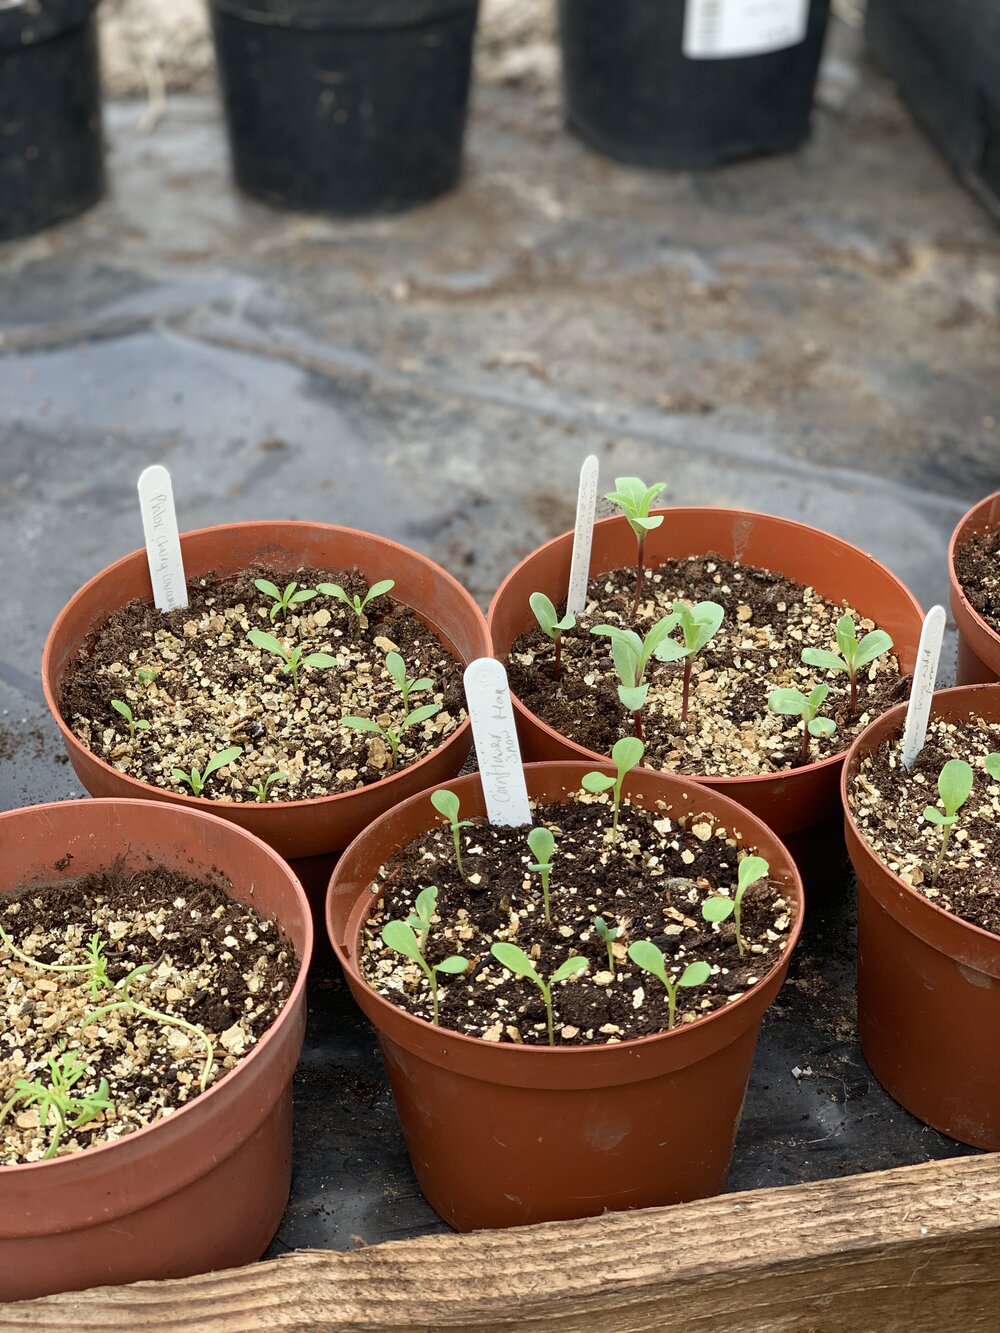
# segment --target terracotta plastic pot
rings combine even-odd
[[[296,949],[301,965],[293,990],[277,1020],[249,1054],[205,1093],[170,1116],[116,1141],[52,1160],[0,1168],[0,1301],[20,1300],[66,1290],[187,1275],[245,1264],[259,1258],[278,1228],[288,1199],[291,1159],[292,1076],[301,1051],[305,1022],[305,978],[312,946],[312,922],[302,889],[288,867],[261,841],[213,815],[142,801],[99,800],[49,804],[0,814],[0,839],[5,850],[0,894],[27,883],[51,884],[109,866],[117,857],[140,872],[149,860],[214,879],[220,872],[231,884],[232,896],[277,921]],[[66,869],[56,869],[66,855],[73,857]]]
[[[250,830],[287,858],[315,857],[341,849],[377,815],[414,792],[452,777],[461,769],[472,743],[467,719],[429,756],[370,786],[330,796],[294,801],[273,801],[263,804],[207,800],[156,787],[120,772],[82,745],[63,719],[58,706],[62,676],[90,631],[112,612],[134,598],[151,598],[146,552],[141,549],[97,574],[68,602],[50,631],[43,654],[42,679],[46,700],[60,728],[72,764],[85,789],[93,796],[146,797],[202,811],[207,809]],[[247,522],[198,530],[181,535],[181,546],[188,578],[214,571],[225,576],[260,560],[289,571],[304,565],[333,570],[356,567],[366,579],[394,578],[393,598],[410,608],[464,664],[491,651],[484,617],[470,595],[451,575],[427,558],[383,537],[342,527],[306,522]]]
[[[630,774],[625,791],[639,805],[660,804],[672,815],[707,812],[768,859],[773,875],[794,908],[789,946],[779,963],[746,995],[708,1017],[666,1033],[595,1047],[503,1046],[433,1026],[401,1010],[372,990],[360,975],[357,960],[360,929],[375,903],[369,888],[383,862],[439,821],[426,792],[397,806],[369,827],[344,853],[330,882],[326,925],[355,999],[376,1028],[415,1173],[430,1204],[447,1222],[461,1230],[582,1217],[617,1209],[667,1204],[718,1193],[726,1178],[761,1019],[782,984],[803,921],[802,883],[787,851],[765,825],[730,801],[687,780],[646,771]],[[576,761],[526,766],[528,794],[546,803],[562,801],[591,766]],[[452,784],[465,816],[485,813],[479,776],[471,775]]]
[[[718,508],[675,508],[657,511],[665,521],[646,537],[646,566],[652,570],[668,560],[716,552],[726,558],[776,571],[815,589],[832,601],[847,601],[891,635],[904,674],[914,668],[922,620],[921,608],[903,584],[872,557],[832,535],[793,521],[747,511]],[[835,755],[792,771],[743,777],[699,777],[695,779],[743,804],[784,838],[832,819],[839,821],[839,777],[844,755]],[[495,655],[505,661],[515,640],[534,623],[528,597],[537,590],[546,593],[558,607],[566,599],[573,535],[567,532],[531,553],[507,576],[494,597],[488,616]],[[602,757],[563,736],[526,709],[515,696],[514,703],[525,760]],[[595,523],[590,571],[592,576],[635,564],[636,541],[626,520],[618,516]]]
[[[1000,1029],[1000,939],[933,904],[886,867],[869,848],[851,813],[850,788],[863,758],[903,731],[905,705],[884,714],[854,742],[842,773],[848,849],[858,878],[858,1020],[863,1053],[878,1081],[912,1115],[961,1142],[991,1150],[1000,1149],[1000,1063],[997,1059],[997,1033]],[[1000,722],[1000,686],[968,686],[940,691],[934,695],[933,716],[958,721],[977,717]]]
[[[972,508],[959,523],[951,538],[948,554],[951,610],[958,629],[957,684],[963,685],[1000,681],[1000,634],[987,623],[972,606],[958,580],[955,569],[955,555],[973,536],[1000,528],[1000,492],[996,492]]]

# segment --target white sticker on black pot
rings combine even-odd
[[[464,675],[464,684],[488,818],[491,824],[513,826],[529,825],[532,819],[506,672],[501,662],[492,658],[480,658],[469,664]]]
[[[797,45],[803,41],[807,32],[810,0],[686,0],[684,17],[683,54],[690,59],[720,59],[759,55]]]
[[[170,475],[166,468],[159,464],[144,469],[138,480],[138,489],[154,602],[157,610],[166,611],[188,607],[186,584]]]

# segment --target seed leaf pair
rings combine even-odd
[[[892,649],[894,640],[882,630],[869,631],[859,642],[853,617],[848,614],[843,616],[838,622],[836,635],[839,654],[828,650],[809,647],[802,649],[801,661],[805,664],[824,670],[847,673],[850,684],[850,709],[852,719],[857,715],[857,674],[861,669]]]
[[[560,620],[555,607],[546,594],[535,591],[529,598],[529,604],[541,631],[553,641],[555,650],[552,672],[552,679],[557,680],[560,674],[562,633],[576,626],[575,617],[567,612]]]
[[[387,922],[382,929],[381,938],[387,947],[417,963],[426,977],[430,986],[432,999],[432,1023],[439,1025],[438,975],[458,975],[467,971],[470,960],[459,955],[452,955],[435,964],[430,964],[425,957],[425,950],[438,899],[438,888],[430,885],[417,895],[413,910],[405,921],[397,920]]]
[[[273,623],[279,614],[286,618],[291,608],[317,597],[316,590],[302,588],[295,582],[290,582],[282,592],[271,580],[257,579],[254,584],[257,589],[272,599],[273,603],[268,616]]]
[[[589,772],[582,777],[581,784],[584,790],[596,794],[613,790],[613,810],[612,841],[617,841],[620,805],[624,780],[640,761],[644,752],[644,743],[634,737],[623,737],[616,742],[613,748],[611,757],[617,769],[616,778],[597,771]]]
[[[546,1009],[548,1044],[555,1045],[552,986],[566,980],[587,968],[587,959],[580,956],[573,956],[567,959],[546,979],[539,974],[527,954],[517,946],[507,942],[496,942],[491,947],[491,953],[502,966],[516,975],[531,980],[541,992]]]
[[[249,631],[247,636],[250,642],[261,651],[273,654],[281,660],[283,673],[291,674],[295,691],[299,690],[298,672],[302,667],[327,668],[341,665],[338,659],[324,652],[315,652],[303,655],[303,649],[300,644],[291,649],[287,649],[272,635],[257,628]]]
[[[227,748],[214,754],[207,762],[203,771],[194,766],[189,773],[178,767],[172,768],[172,776],[175,781],[189,786],[194,796],[202,795],[206,782],[212,774],[231,763],[244,752],[241,746]]]
[[[618,477],[615,482],[615,490],[606,494],[605,498],[620,509],[632,529],[637,542],[636,581],[635,595],[631,613],[633,620],[637,616],[641,598],[645,559],[645,541],[646,533],[659,527],[663,521],[663,515],[651,516],[650,511],[653,502],[666,487],[666,483],[657,483],[648,487],[637,477]]]
[[[356,594],[352,596],[348,595],[340,585],[329,583],[322,583],[318,585],[318,591],[326,596],[330,596],[343,603],[354,613],[358,627],[362,624],[366,608],[369,603],[388,592],[395,586],[394,579],[384,579],[371,585],[363,598]]]
[[[746,953],[746,942],[741,929],[742,920],[741,915],[744,895],[750,887],[768,875],[769,871],[769,864],[763,857],[752,855],[744,858],[739,862],[737,890],[732,898],[721,894],[707,898],[702,905],[702,915],[704,920],[711,923],[719,923],[733,916],[734,920],[738,950],[741,957]]]
[[[768,695],[768,708],[776,714],[801,717],[803,724],[803,736],[800,754],[801,763],[809,762],[809,737],[826,737],[835,733],[836,725],[833,720],[818,714],[829,692],[829,684],[821,683],[813,688],[808,696],[796,689],[788,688],[775,689]]]
[[[628,956],[638,967],[659,979],[666,989],[668,997],[668,1031],[675,1027],[678,989],[699,986],[707,980],[711,973],[711,968],[707,963],[699,961],[689,963],[679,978],[673,978],[667,971],[666,960],[661,950],[647,939],[632,942],[628,949]]]

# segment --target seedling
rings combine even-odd
[[[940,826],[942,833],[941,844],[931,873],[931,884],[936,881],[959,811],[971,794],[973,783],[973,772],[971,766],[963,760],[951,759],[945,763],[938,777],[938,788],[940,799],[945,811],[943,816],[935,806],[926,806],[922,814],[927,822]]]
[[[147,730],[151,724],[146,720],[136,719],[130,706],[124,701],[117,699],[111,699],[111,706],[125,719],[129,729],[130,738],[134,740],[136,731]]]
[[[746,856],[739,864],[737,890],[732,898],[722,895],[712,896],[702,904],[702,915],[704,920],[711,923],[722,922],[732,915],[734,920],[738,950],[741,957],[745,954],[746,943],[741,930],[741,912],[743,899],[747,889],[768,875],[769,863],[760,856]]]
[[[333,597],[342,602],[353,611],[356,617],[358,627],[360,628],[366,607],[369,602],[391,590],[394,586],[394,580],[388,579],[379,581],[372,585],[363,598],[357,595],[350,596],[338,584],[322,583],[318,585],[318,591],[325,595]]]
[[[683,634],[683,644],[673,639],[666,639],[655,652],[658,660],[665,662],[683,660],[683,688],[680,721],[687,722],[691,678],[695,658],[717,633],[725,614],[721,606],[709,600],[689,606],[677,600],[672,606],[672,613],[677,619]]]
[[[404,714],[407,710],[409,705],[410,693],[425,691],[433,686],[433,681],[427,677],[413,678],[407,677],[404,659],[398,652],[390,651],[385,657],[385,666],[390,676],[399,689],[402,696]]]
[[[86,962],[79,964],[53,964],[45,963],[24,952],[17,947],[1,925],[0,928],[0,941],[14,957],[33,967],[47,972],[67,974],[86,973],[92,997],[97,998],[101,987],[110,988],[111,983],[107,973],[107,962],[104,942],[98,932],[94,933],[84,948]]]
[[[189,774],[178,767],[172,768],[172,776],[175,781],[189,786],[194,796],[201,796],[208,778],[214,773],[232,762],[243,753],[242,747],[229,747],[213,755],[207,762],[203,772],[194,766]]]
[[[552,670],[552,680],[558,680],[561,666],[561,640],[563,632],[575,628],[576,617],[568,613],[559,620],[554,604],[544,593],[536,592],[529,597],[529,604],[542,632],[553,641],[555,653]]]
[[[776,714],[802,717],[803,735],[800,753],[801,762],[808,763],[810,737],[824,737],[832,735],[837,730],[834,720],[819,715],[819,711],[829,692],[829,685],[823,683],[813,688],[808,697],[796,689],[782,688],[774,690],[768,695],[768,708]]]
[[[257,579],[254,584],[257,589],[272,599],[273,603],[270,609],[269,619],[274,622],[279,614],[286,618],[291,608],[314,598],[317,594],[316,590],[302,588],[295,582],[290,582],[282,592],[273,582],[265,579]]]
[[[552,868],[551,862],[555,847],[555,839],[548,827],[538,826],[530,831],[527,838],[528,845],[536,861],[528,866],[530,870],[540,875],[542,883],[544,913],[546,922],[551,924],[549,885]]]
[[[637,614],[641,599],[645,560],[645,538],[647,532],[661,526],[663,516],[650,517],[651,504],[665,488],[666,483],[659,483],[647,488],[640,479],[633,477],[616,478],[614,491],[604,497],[620,508],[635,534],[637,543],[636,582],[635,596],[631,613],[633,620]]]
[[[448,820],[452,834],[457,866],[460,875],[464,878],[460,846],[460,830],[465,827],[472,826],[473,820],[459,820],[460,803],[456,794],[446,789],[438,789],[431,794],[431,802],[435,809]]]
[[[580,956],[573,956],[564,961],[547,980],[542,978],[526,954],[518,946],[505,942],[498,942],[491,945],[491,953],[508,971],[531,980],[540,989],[546,1009],[548,1045],[555,1045],[552,993],[553,985],[579,973],[587,967],[587,959]]]
[[[134,673],[136,680],[142,684],[149,684],[156,680],[160,674],[157,670],[149,668],[140,668],[135,669]]]
[[[295,691],[299,690],[298,672],[304,666],[320,668],[328,668],[340,665],[338,659],[324,652],[315,652],[303,655],[302,645],[297,645],[292,649],[286,649],[273,635],[257,629],[248,632],[248,639],[259,649],[279,657],[283,663],[282,671],[291,674]]]
[[[345,716],[340,719],[340,725],[359,731],[376,733],[389,743],[390,751],[390,771],[396,768],[402,734],[411,727],[424,721],[438,712],[441,706],[437,704],[430,704],[421,706],[407,714],[396,727],[384,727],[373,719],[357,716]]]
[[[601,916],[596,916],[592,923],[594,928],[606,947],[608,960],[608,968],[610,972],[615,973],[615,961],[612,944],[624,934],[624,927],[609,927]]]
[[[268,775],[262,782],[251,786],[250,790],[255,797],[257,803],[267,803],[271,786],[279,781],[288,781],[288,775],[280,771],[275,771]]]
[[[65,1132],[78,1129],[106,1111],[113,1109],[107,1080],[102,1077],[95,1092],[77,1095],[72,1090],[88,1072],[89,1066],[74,1049],[55,1056],[48,1056],[49,1080],[47,1084],[38,1077],[32,1080],[18,1079],[13,1083],[14,1093],[0,1109],[0,1126],[18,1103],[26,1110],[37,1106],[39,1126],[50,1129],[49,1142],[43,1160],[55,1158]]]
[[[996,781],[1000,781],[1000,753],[987,755],[984,761],[984,767],[989,776]]]
[[[437,964],[431,964],[423,957],[432,918],[436,907],[438,890],[435,886],[421,891],[415,902],[415,913],[405,921],[390,921],[382,928],[381,937],[386,946],[417,963],[429,982],[432,1000],[432,1021],[435,1026],[439,1023],[438,981],[439,974],[457,975],[465,972],[469,965],[469,959],[458,955],[449,956]],[[420,932],[419,936],[414,933],[414,924]]]
[[[668,1031],[675,1027],[677,998],[679,989],[695,987],[704,983],[710,975],[711,969],[707,963],[699,961],[690,963],[679,977],[674,979],[667,973],[665,956],[650,940],[640,940],[632,943],[628,949],[628,956],[638,967],[659,979],[666,989],[668,998]]]
[[[643,742],[634,737],[623,737],[617,741],[613,747],[611,757],[616,766],[617,774],[615,779],[603,773],[595,771],[585,774],[581,781],[584,790],[599,794],[613,788],[613,810],[612,841],[617,841],[620,804],[624,780],[630,771],[640,762],[645,748]]]
[[[680,619],[675,613],[657,620],[643,639],[634,631],[610,625],[599,625],[592,628],[591,633],[610,637],[612,656],[620,681],[618,695],[624,707],[633,713],[635,735],[639,740],[643,739],[641,711],[647,701],[649,686],[644,681],[645,671],[651,656],[661,657],[661,651],[669,654],[669,635]]]
[[[804,664],[826,670],[848,673],[850,685],[850,713],[852,720],[857,714],[857,672],[893,648],[893,639],[883,630],[872,630],[858,642],[854,618],[845,614],[837,623],[837,642],[839,653],[834,653],[827,650],[808,647],[802,650],[801,659]]]

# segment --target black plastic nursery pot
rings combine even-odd
[[[460,175],[478,0],[209,0],[214,39],[236,181],[246,192],[285,207],[343,215],[400,210],[453,188]]]
[[[790,150],[807,138],[817,72],[828,18],[829,0],[767,0],[750,7],[738,0],[559,0],[565,108],[569,125],[591,146],[618,160],[648,167],[679,170],[707,168],[738,158]]]
[[[99,0],[5,0],[0,5],[0,241],[33,233],[94,204],[104,191],[104,174],[98,51],[95,11]]]

